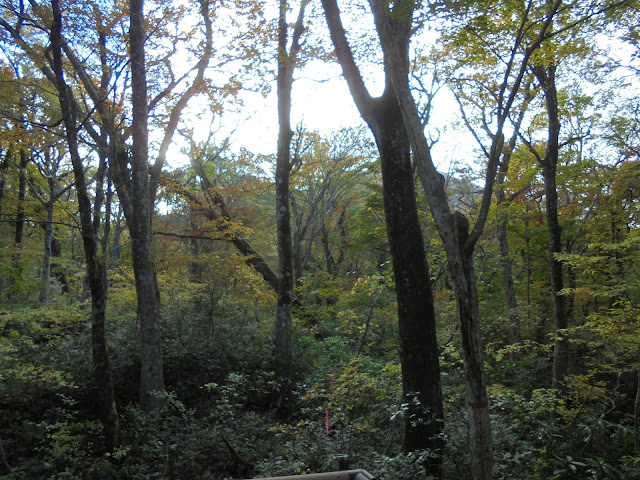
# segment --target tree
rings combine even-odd
[[[560,158],[563,147],[583,142],[588,134],[587,132],[567,132],[567,140],[561,143],[562,119],[570,113],[561,111],[569,106],[562,101],[569,98],[568,90],[563,92],[558,83],[557,76],[564,64],[568,64],[573,57],[578,59],[583,58],[593,51],[587,39],[587,35],[595,35],[598,30],[590,18],[601,11],[613,10],[620,5],[615,3],[591,4],[585,13],[579,12],[577,16],[573,16],[571,10],[560,12],[549,27],[549,38],[531,64],[531,71],[538,83],[540,90],[544,97],[544,108],[547,134],[542,153],[532,140],[521,132],[520,136],[541,167],[545,193],[545,209],[548,237],[550,291],[553,304],[553,315],[555,323],[555,338],[553,356],[552,388],[565,391],[564,380],[568,373],[569,365],[569,341],[567,337],[572,299],[564,292],[565,278],[560,257],[563,252],[563,241],[566,248],[570,248],[570,244],[563,234],[559,216],[559,200],[558,169],[561,165]],[[597,68],[590,67],[587,72],[592,76],[597,77]],[[571,272],[568,270],[568,279],[571,284]]]
[[[92,302],[92,348],[99,407],[103,425],[106,445],[108,450],[116,448],[120,442],[120,426],[116,408],[112,377],[105,331],[106,287],[103,271],[106,266],[98,260],[98,250],[96,237],[91,216],[91,203],[88,195],[84,169],[78,147],[77,131],[79,127],[73,103],[71,99],[71,90],[66,83],[64,76],[62,50],[62,15],[58,0],[51,0],[53,18],[50,37],[52,52],[52,67],[55,78],[66,135],[74,171],[76,192],[80,214],[83,241]]]
[[[40,302],[45,304],[49,301],[52,248],[53,236],[54,209],[56,204],[61,198],[73,185],[73,183],[61,184],[70,172],[64,170],[62,162],[66,154],[65,150],[60,151],[56,145],[45,145],[43,152],[35,152],[38,158],[34,158],[34,162],[37,166],[42,177],[46,182],[46,189],[41,188],[29,180],[29,187],[34,197],[42,204],[46,212],[46,219],[43,226],[45,232],[42,271],[42,285],[40,293]]]
[[[234,191],[234,185],[225,185],[221,179],[217,178],[215,172],[211,173],[207,165],[235,161],[226,157],[228,145],[226,140],[220,148],[209,143],[211,138],[200,144],[194,142],[192,136],[189,136],[190,147],[189,154],[191,165],[200,184],[201,195],[194,193],[176,179],[164,178],[163,182],[169,191],[186,200],[196,221],[197,239],[221,239],[231,243],[244,258],[245,263],[256,271],[273,292],[277,294],[280,287],[279,277],[269,264],[267,254],[261,254],[252,244],[240,219],[235,217],[232,207],[228,204],[223,191],[223,186],[228,186]],[[314,331],[315,335],[320,338],[327,338],[333,335],[313,313],[308,311],[294,292],[293,304],[297,312]],[[197,217],[205,217],[205,221]],[[259,183],[265,183],[262,178]]]
[[[301,133],[306,146],[292,177],[291,197],[293,228],[294,276],[296,286],[300,286],[304,274],[319,264],[318,256],[324,259],[325,272],[333,279],[337,278],[339,268],[345,257],[346,230],[345,225],[349,212],[349,205],[356,201],[363,191],[360,185],[365,176],[367,163],[372,157],[366,133],[358,129],[344,129],[328,138],[322,137],[315,133]],[[332,247],[332,238],[336,234],[342,239],[337,249]]]
[[[333,0],[323,0],[325,15],[337,57],[357,108],[373,133],[381,158],[385,220],[393,267],[397,301],[403,388],[403,400],[407,406],[404,429],[403,450],[407,452],[427,448],[436,456],[429,468],[433,474],[439,471],[439,457],[442,447],[443,412],[435,318],[428,266],[425,259],[424,245],[418,217],[410,155],[409,137],[403,123],[397,95],[391,84],[393,72],[385,65],[385,89],[381,97],[374,98],[368,92],[356,63],[341,20],[337,2]],[[408,51],[411,25],[402,21],[391,21],[389,27],[393,32],[394,48],[399,52],[398,74],[407,76],[409,70]]]
[[[528,113],[529,105],[536,93],[532,87],[533,75],[527,71],[521,79],[522,71],[515,68],[518,60],[514,53],[524,43],[522,26],[527,20],[527,4],[502,4],[490,13],[483,9],[470,8],[468,13],[463,6],[459,11],[453,8],[442,13],[451,20],[440,39],[436,57],[443,63],[446,80],[459,105],[462,122],[474,138],[488,163],[487,174],[498,164],[495,171],[498,251],[501,260],[503,284],[509,321],[509,342],[516,345],[521,341],[520,321],[513,277],[512,261],[509,254],[508,231],[509,213],[508,206],[523,190],[512,191],[510,197],[506,195],[506,186],[511,158],[517,147],[523,121]],[[496,137],[502,134],[506,127],[512,130],[509,140],[504,142],[500,151],[493,149]],[[525,65],[532,52],[525,52]]]
[[[163,362],[160,323],[160,302],[159,291],[151,257],[151,215],[148,157],[148,110],[146,76],[147,68],[145,54],[144,0],[130,0],[130,36],[132,99],[133,114],[131,130],[132,144],[131,152],[132,182],[130,219],[128,223],[132,241],[133,264],[138,302],[138,317],[141,329],[141,358],[140,401],[146,411],[155,410],[162,405],[164,399],[156,394],[164,391]]]
[[[442,176],[437,172],[431,156],[431,149],[424,132],[424,126],[412,95],[406,70],[403,66],[408,62],[408,52],[398,49],[398,36],[394,29],[395,23],[402,22],[407,29],[412,23],[416,3],[411,1],[397,2],[391,9],[382,0],[371,1],[377,29],[384,55],[385,69],[391,72],[390,80],[397,97],[416,160],[418,173],[427,197],[431,212],[446,250],[450,276],[453,281],[461,333],[470,425],[471,472],[473,479],[487,479],[492,477],[493,463],[493,451],[483,358],[483,348],[479,315],[479,302],[472,258],[475,246],[484,228],[491,200],[497,165],[504,145],[504,128],[528,67],[529,59],[547,37],[551,22],[560,5],[559,1],[547,7],[535,17],[529,6],[517,18],[517,30],[499,89],[496,124],[490,148],[486,152],[488,159],[481,209],[471,232],[468,219],[459,212],[451,213]],[[528,37],[531,31],[535,32],[532,37]],[[525,54],[520,54],[522,46]]]
[[[509,342],[514,345],[521,344],[521,331],[520,318],[516,296],[513,275],[513,267],[509,252],[508,231],[508,220],[506,216],[505,207],[508,201],[506,197],[504,185],[511,156],[514,150],[517,137],[517,131],[511,138],[508,145],[507,150],[503,155],[501,164],[498,170],[497,177],[496,205],[498,209],[503,208],[498,214],[502,216],[498,219],[497,230],[497,237],[499,244],[499,250],[502,268],[503,285],[507,304],[509,320]]]
[[[287,51],[289,27],[286,18],[288,6],[287,0],[280,0],[278,26],[278,72],[277,76],[278,120],[279,129],[275,173],[276,215],[279,268],[279,284],[275,325],[275,375],[280,387],[276,402],[278,406],[290,395],[294,371],[292,347],[292,309],[294,298],[293,252],[290,207],[290,177],[292,166],[297,160],[298,151],[294,152],[293,159],[291,153],[291,142],[293,135],[290,118],[291,106],[291,94],[293,83],[293,74],[301,47],[300,40],[304,31],[304,11],[309,1],[302,0],[292,35],[290,47]]]
[[[566,330],[568,326],[568,318],[565,297],[560,293],[564,287],[562,265],[557,255],[562,253],[561,227],[558,218],[558,196],[556,184],[556,176],[559,153],[560,123],[557,92],[555,78],[557,67],[554,61],[547,65],[533,65],[533,71],[544,93],[548,124],[548,137],[544,155],[540,156],[536,153],[538,161],[542,167],[545,189],[547,225],[549,240],[549,251],[551,290],[554,308],[554,315],[557,337],[555,341],[552,384],[553,388],[563,388],[563,382],[568,370],[569,358],[569,345],[566,336]]]
[[[65,51],[98,115],[97,123],[102,125],[101,134],[88,127],[88,132],[101,149],[101,160],[109,158],[116,187],[132,239],[133,258],[137,292],[139,320],[141,327],[141,374],[140,399],[146,411],[156,409],[163,400],[150,392],[164,390],[160,322],[160,307],[159,290],[150,251],[151,239],[151,227],[156,194],[167,151],[177,127],[180,117],[189,100],[201,91],[204,85],[204,74],[212,54],[211,46],[212,30],[209,15],[209,2],[203,0],[199,5],[204,27],[204,40],[191,85],[180,95],[176,95],[177,100],[170,108],[163,131],[163,139],[153,166],[149,166],[148,130],[149,126],[148,112],[186,79],[187,75],[176,80],[170,66],[166,76],[171,80],[155,96],[148,100],[146,81],[147,68],[151,69],[151,64],[146,61],[144,46],[145,42],[143,6],[134,3],[138,13],[130,12],[130,41],[139,43],[130,47],[132,88],[131,92],[133,116],[130,132],[122,128],[120,116],[122,112],[103,98],[105,91],[118,89],[119,77],[110,60],[120,61],[122,56],[107,49],[108,39],[103,30],[109,31],[99,9],[95,10],[98,27],[99,79],[93,79],[91,73],[77,57],[67,43]],[[155,65],[170,65],[165,56],[164,61],[153,58]],[[172,10],[166,9],[162,22],[168,22]],[[121,12],[115,10],[113,23],[121,20]],[[132,142],[130,151],[125,145],[130,134]],[[168,52],[169,57],[176,52]],[[156,89],[162,85],[155,83]]]
[[[19,178],[18,195],[17,202],[18,200],[15,224],[15,232],[14,243],[18,248],[22,243],[24,231],[25,215],[25,209],[24,205],[27,191],[27,172],[26,172],[29,161],[29,156],[24,148],[21,148],[19,155]]]

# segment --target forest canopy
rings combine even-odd
[[[297,2],[132,0],[126,2],[2,0],[0,20],[0,479],[65,478],[100,479],[191,479],[256,478],[365,468],[379,479],[627,479],[640,477],[640,5],[636,0],[372,1],[302,0]]]

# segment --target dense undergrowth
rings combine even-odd
[[[392,332],[383,337],[378,333],[361,349],[361,337],[341,328],[340,315],[327,322],[339,334],[322,342],[315,339],[300,324],[296,330],[297,387],[287,409],[275,411],[268,395],[273,391],[271,322],[269,309],[234,298],[219,302],[214,319],[207,312],[205,302],[177,298],[164,309],[166,407],[150,416],[142,413],[137,404],[138,366],[138,328],[126,295],[113,298],[109,324],[110,351],[122,429],[122,447],[104,454],[93,386],[88,305],[63,300],[45,307],[4,304],[0,310],[0,479],[66,478],[90,479],[205,479],[262,477],[363,467],[383,480],[427,478],[421,468],[430,451],[400,454],[403,407],[400,403],[400,372]],[[561,478],[626,479],[640,476],[640,458],[633,455],[633,402],[635,386],[633,376],[593,370],[571,377],[568,392],[562,399],[544,386],[550,377],[551,357],[549,346],[527,343],[515,349],[489,342],[487,354],[495,451],[495,478]],[[443,348],[441,359],[445,406],[445,442],[443,479],[468,478],[466,409],[461,358],[454,336]],[[354,316],[353,309],[345,308],[343,314]]]

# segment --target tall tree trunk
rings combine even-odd
[[[147,119],[148,115],[145,54],[144,45],[145,38],[143,4],[144,0],[130,0],[130,48],[133,116],[132,123],[132,159],[131,221],[129,223],[132,245],[133,266],[136,286],[137,302],[137,312],[141,335],[141,357],[140,402],[145,411],[150,412],[162,406],[163,398],[156,394],[164,392],[163,359],[161,336],[159,292],[151,256],[151,209],[149,201],[148,130]]]
[[[496,184],[497,189],[496,194],[496,202],[499,214],[497,226],[497,236],[499,247],[499,253],[502,269],[503,287],[507,304],[509,323],[509,343],[513,345],[521,344],[521,330],[520,319],[514,285],[512,263],[509,253],[508,234],[508,215],[504,212],[507,206],[506,201],[505,187],[504,186],[510,162],[512,153],[516,145],[517,135],[525,110],[523,106],[519,120],[515,128],[516,131],[509,142],[507,151],[503,155],[502,160],[498,170]]]
[[[7,178],[9,166],[9,162],[12,155],[11,149],[7,149],[6,151],[0,151],[0,155],[2,156],[2,163],[0,163],[0,220],[2,220],[2,212],[3,202],[5,195],[6,178]]]
[[[292,239],[292,253],[294,285],[299,286],[301,285],[301,281],[303,265],[302,253],[303,247],[302,230],[303,214],[298,207],[294,193],[289,191],[290,213],[291,211],[290,219],[293,220]]]
[[[287,0],[280,0],[278,35],[278,66],[277,85],[279,130],[275,182],[276,180],[276,215],[279,267],[279,282],[275,328],[275,376],[280,385],[280,389],[277,400],[278,405],[285,401],[290,394],[294,369],[292,349],[292,309],[294,298],[293,244],[292,239],[289,188],[289,181],[291,169],[290,144],[293,134],[290,123],[291,97],[294,70],[297,56],[300,49],[299,41],[303,32],[303,18],[307,1],[303,0],[294,29],[290,51],[287,53],[288,24],[286,20]]]
[[[459,212],[455,212],[453,216],[454,232],[449,238],[454,240],[445,243],[449,273],[453,281],[462,343],[465,377],[465,386],[469,419],[469,433],[472,479],[492,479],[493,463],[493,449],[486,380],[483,356],[483,344],[480,326],[479,301],[476,281],[473,264],[473,251],[465,247],[468,236],[469,226],[467,218]]]
[[[558,217],[558,197],[556,181],[556,174],[559,155],[559,148],[560,124],[557,91],[555,81],[556,65],[549,66],[535,66],[533,70],[545,95],[548,125],[548,137],[544,157],[540,159],[545,187],[547,228],[548,232],[551,293],[553,301],[556,338],[554,347],[552,388],[563,389],[563,382],[568,370],[569,358],[569,346],[566,331],[568,324],[567,312],[565,299],[561,292],[564,287],[563,280],[562,264],[556,256],[562,252],[561,228]]]
[[[381,156],[385,217],[395,279],[400,337],[400,360],[402,369],[403,395],[410,409],[405,420],[403,448],[406,452],[426,448],[439,455],[442,447],[443,412],[439,362],[439,350],[436,336],[434,307],[429,280],[429,273],[417,211],[413,175],[410,164],[409,141],[398,104],[398,99],[391,85],[391,71],[385,67],[386,90],[381,98],[372,98],[365,86],[346,38],[336,0],[323,0],[325,15],[339,62],[357,108],[373,133]],[[398,21],[394,26],[396,47],[407,57],[411,25]],[[426,467],[431,474],[438,475],[440,468],[440,459],[438,455]],[[400,75],[408,73],[408,58],[402,57],[399,67]],[[416,394],[422,408],[415,408],[408,397]]]
[[[111,170],[108,168],[107,177],[107,186],[105,198],[105,211],[103,232],[101,238],[101,254],[106,268],[104,272],[105,276],[105,284],[109,289],[108,274],[108,270],[111,265],[110,257],[109,240],[111,229],[111,219],[112,215],[111,213],[113,193],[113,187],[111,179]],[[109,158],[114,158],[113,156]]]
[[[99,154],[99,163],[95,181],[96,185],[93,209],[94,211],[94,230],[99,239],[101,250],[101,255],[105,262],[105,267],[108,249],[108,239],[110,223],[110,205],[105,205],[106,199],[105,188],[106,178],[108,174],[106,149],[103,148]],[[103,143],[110,146],[112,151],[115,149],[104,135]],[[104,273],[105,277],[104,282],[108,288],[107,277],[107,269],[105,268]],[[104,221],[101,222],[101,213],[104,206]],[[100,225],[102,222],[104,232],[100,233]],[[107,189],[110,187],[107,185]]]
[[[115,222],[114,229],[113,239],[110,253],[109,258],[109,266],[113,269],[120,258],[121,251],[120,242],[121,236],[124,231],[126,227],[122,220],[122,208],[120,205],[118,215]]]
[[[376,139],[381,156],[384,210],[388,241],[392,260],[398,307],[401,363],[402,367],[404,400],[409,406],[405,419],[403,451],[408,452],[430,447],[437,454],[444,444],[439,436],[443,423],[443,413],[440,383],[439,354],[435,329],[435,318],[428,265],[427,265],[414,188],[414,178],[410,158],[410,146],[397,100],[392,90],[388,89],[380,100],[379,135]],[[438,473],[438,461],[430,467],[431,473]],[[414,402],[407,396],[416,394],[419,404]],[[428,413],[425,419],[423,411],[426,407]]]
[[[51,248],[53,236],[53,225],[54,203],[53,197],[55,187],[51,178],[50,181],[50,198],[48,202],[46,202],[47,221],[44,227],[45,233],[44,241],[43,264],[41,277],[42,283],[39,300],[41,304],[45,304],[49,302],[50,288],[51,258],[52,249]]]
[[[531,315],[532,305],[532,298],[531,291],[533,271],[531,255],[531,243],[530,224],[529,205],[527,202],[524,221],[525,232],[524,230],[524,239],[526,247],[524,252],[526,269],[526,312],[529,340],[531,342],[531,346],[533,349],[533,342],[536,341],[533,328]]]
[[[512,263],[509,252],[508,237],[508,233],[507,228],[508,224],[507,220],[500,220],[497,226],[497,235],[499,246],[499,252],[502,269],[503,287],[507,304],[509,323],[509,344],[516,345],[521,343],[521,332],[520,319],[514,285]]]
[[[28,164],[29,158],[23,147],[20,151],[19,174],[18,197],[14,242],[16,246],[21,246],[23,238],[25,214],[24,213],[24,204],[26,196],[27,182],[27,175],[26,171]]]
[[[64,80],[62,54],[62,20],[59,0],[52,0],[53,22],[50,39],[52,49],[53,67],[69,150],[73,166],[83,242],[91,295],[92,311],[92,348],[99,413],[102,421],[107,451],[116,448],[120,442],[120,426],[116,406],[105,329],[106,292],[102,271],[104,267],[98,260],[98,250],[96,237],[91,216],[91,205],[84,170],[78,149],[77,128],[77,121],[72,103],[72,92]]]
[[[405,126],[410,138],[420,179],[427,196],[431,212],[446,250],[449,273],[453,280],[461,334],[465,375],[465,382],[469,411],[470,431],[471,475],[473,479],[491,479],[493,475],[493,449],[488,400],[484,368],[477,287],[473,267],[473,251],[486,223],[489,211],[498,162],[504,146],[503,129],[528,67],[528,60],[545,38],[547,30],[559,5],[559,0],[552,4],[535,40],[529,44],[517,67],[513,68],[520,51],[520,37],[516,38],[508,68],[498,96],[496,131],[491,136],[492,140],[490,149],[486,151],[488,159],[483,195],[479,213],[471,232],[467,219],[459,212],[451,213],[442,175],[437,172],[425,134],[422,120],[410,89],[408,75],[408,50],[399,47],[398,23],[410,29],[416,3],[409,0],[404,0],[391,3],[381,0],[369,0],[373,13],[384,56],[385,69],[399,102]],[[513,77],[511,86],[507,81],[508,77]]]

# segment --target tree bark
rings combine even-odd
[[[103,147],[99,153],[99,163],[95,180],[96,185],[93,209],[94,211],[94,230],[99,240],[101,251],[101,255],[104,260],[105,267],[107,265],[106,260],[108,257],[108,239],[110,224],[110,202],[107,204],[107,197],[108,193],[105,193],[105,182],[108,190],[110,187],[106,180],[108,173],[106,148]],[[108,145],[110,150],[115,150],[115,146],[109,141],[108,136],[105,131],[104,136],[103,145]],[[107,268],[103,269],[104,279],[104,284],[108,289],[107,274]],[[100,224],[104,225],[102,235],[100,232]],[[101,219],[101,214],[104,206],[104,219]]]
[[[292,245],[293,267],[294,285],[300,286],[303,268],[303,213],[298,207],[294,194],[290,192],[290,202],[294,227],[292,232],[293,236]]]
[[[112,206],[113,193],[113,188],[111,180],[111,172],[108,168],[107,177],[107,185],[105,199],[105,210],[104,225],[101,240],[101,253],[104,260],[105,267],[105,284],[109,289],[109,284],[107,276],[107,272],[111,266],[111,252],[109,246],[109,241],[111,229],[112,214],[111,210]],[[113,159],[113,156],[109,157]]]
[[[133,110],[131,162],[132,166],[131,219],[129,226],[132,244],[133,265],[137,297],[137,311],[141,335],[141,357],[140,402],[146,412],[152,411],[162,406],[164,399],[157,394],[164,392],[163,363],[160,318],[160,298],[150,251],[151,237],[151,210],[149,202],[149,187],[147,105],[146,69],[144,43],[145,39],[143,4],[144,0],[130,0],[130,32],[132,99]]]
[[[473,265],[473,253],[465,248],[469,227],[467,217],[456,211],[453,215],[453,229],[456,233],[455,243],[447,247],[447,257],[449,273],[453,281],[462,343],[465,377],[465,387],[469,419],[469,433],[472,479],[492,479],[493,463],[493,450],[488,397],[486,389],[486,379],[483,356],[483,345],[480,327],[479,302],[475,275]]]
[[[116,264],[120,257],[121,251],[120,242],[121,236],[124,231],[126,227],[122,222],[121,213],[120,211],[119,213],[114,226],[114,231],[111,249],[109,257],[109,265],[112,269]],[[119,207],[120,209],[123,207]]]
[[[443,412],[440,378],[439,359],[432,294],[430,289],[429,274],[418,216],[410,158],[410,145],[395,92],[391,87],[391,72],[385,67],[386,88],[382,97],[375,99],[368,93],[347,41],[336,0],[323,0],[325,15],[339,62],[357,108],[373,133],[381,156],[385,217],[395,279],[400,337],[400,358],[402,370],[403,397],[409,408],[405,420],[403,446],[405,452],[427,448],[437,455],[441,453],[442,446]],[[394,24],[396,46],[404,55],[400,64],[400,75],[408,74],[408,49],[410,26],[401,22]],[[441,461],[439,456],[426,466],[430,474],[438,475]],[[410,400],[414,396],[419,400],[420,407]]]
[[[444,444],[439,437],[443,424],[443,412],[440,382],[439,355],[435,327],[435,316],[429,274],[415,196],[413,171],[411,166],[409,139],[403,126],[401,113],[395,96],[390,88],[382,97],[379,119],[380,134],[377,140],[381,156],[385,221],[393,267],[399,320],[400,354],[403,376],[403,391],[409,407],[405,421],[403,451],[408,452],[430,447],[437,454]],[[420,405],[414,405],[408,397],[415,393]],[[437,463],[430,468],[432,473],[438,473]],[[428,417],[424,419],[423,408],[428,410]]]
[[[91,205],[84,170],[78,149],[77,128],[77,121],[72,103],[72,94],[64,79],[62,56],[62,20],[59,0],[52,0],[53,23],[50,36],[52,51],[53,67],[69,150],[73,166],[83,242],[92,303],[92,348],[99,412],[102,422],[107,450],[114,450],[120,443],[120,426],[117,412],[105,331],[106,290],[102,272],[104,267],[98,260],[98,250],[96,237],[91,216]]]

